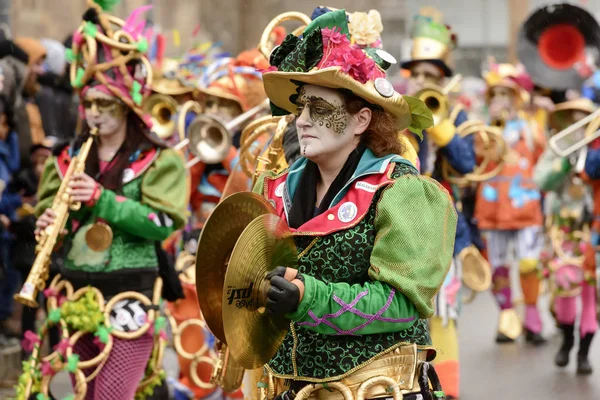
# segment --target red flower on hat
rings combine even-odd
[[[319,64],[318,69],[336,66],[359,82],[364,83],[375,78],[377,69],[375,62],[370,58],[366,54],[363,50],[351,46],[347,36],[337,31],[326,28],[322,30],[324,50],[325,56]]]

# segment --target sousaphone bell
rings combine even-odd
[[[600,58],[600,26],[592,15],[580,7],[570,4],[552,4],[540,8],[533,12],[521,27],[518,38],[518,57],[535,83],[539,86],[556,90],[564,90],[581,87],[585,80],[591,76]]]

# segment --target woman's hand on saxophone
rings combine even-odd
[[[47,208],[44,212],[36,221],[36,228],[34,233],[37,238],[41,232],[54,222],[56,215],[55,211],[51,208]],[[68,233],[66,229],[62,229],[64,230],[60,233],[64,235]]]
[[[100,191],[100,185],[92,178],[84,173],[74,175],[69,183],[69,187],[72,200],[78,202],[87,203],[89,207],[94,205],[90,203],[99,197]]]

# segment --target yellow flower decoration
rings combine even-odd
[[[352,42],[362,46],[368,46],[380,39],[383,27],[380,13],[376,10],[370,10],[368,14],[363,12],[354,12],[349,15],[350,19],[348,24],[349,32],[352,38]]]

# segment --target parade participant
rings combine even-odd
[[[456,322],[459,315],[461,282],[460,263],[461,253],[472,248],[471,232],[464,216],[459,207],[457,233],[454,251],[454,255],[457,259],[453,264],[439,294],[436,298],[436,314],[430,321],[430,327],[433,344],[440,352],[434,363],[445,391],[449,398],[459,398],[460,371],[458,357],[458,342]],[[448,64],[452,50],[456,45],[456,38],[448,26],[443,24],[441,14],[433,8],[427,7],[421,10],[414,23],[412,38],[411,60],[402,63],[402,68],[409,70],[411,75],[408,82],[409,94],[423,94],[428,89],[436,88],[440,95],[446,79],[452,77],[453,72]],[[443,119],[423,132],[423,140],[418,143],[416,135],[411,135],[411,141],[417,150],[422,173],[426,174],[443,183],[455,196],[455,201],[460,201],[460,188],[452,186],[444,181],[441,171],[441,163],[444,158],[460,175],[472,172],[475,166],[475,155],[471,136],[462,139],[458,134],[456,128],[467,121],[467,115],[460,105],[447,110],[448,115],[438,115]],[[450,104],[449,96],[445,96],[445,103]]]
[[[591,197],[586,183],[582,178],[583,167],[578,154],[563,158],[557,156],[549,146],[541,156],[534,170],[533,178],[541,190],[548,192],[545,198],[545,208],[550,211],[551,220],[549,233],[554,250],[553,258],[549,262],[554,291],[554,300],[553,309],[563,336],[563,342],[555,358],[555,364],[561,368],[569,364],[569,354],[574,345],[574,327],[577,315],[576,299],[580,295],[582,304],[580,319],[580,346],[577,361],[577,374],[590,374],[592,369],[588,359],[588,353],[593,336],[597,329],[595,284],[596,286],[594,251],[585,232]],[[596,106],[589,100],[580,98],[558,104],[549,115],[549,125],[555,134],[570,126],[593,112]],[[574,133],[575,141],[584,139],[585,125]]]
[[[88,399],[130,399],[152,394],[154,387],[161,383],[160,360],[164,343],[164,318],[157,316],[163,276],[168,268],[160,251],[160,242],[185,223],[186,192],[185,169],[180,155],[165,146],[151,131],[141,106],[151,80],[149,64],[143,55],[148,46],[138,17],[146,8],[137,9],[121,24],[104,12],[108,4],[88,1],[89,8],[73,40],[72,84],[80,93],[83,122],[81,134],[68,146],[57,150],[46,166],[41,178],[38,194],[36,235],[48,241],[60,226],[54,223],[65,216],[61,203],[80,202],[81,208],[71,211],[62,240],[66,255],[60,276],[54,279],[44,293],[48,299],[48,317],[38,334],[27,333],[25,346],[34,351],[26,363],[17,390],[17,398],[22,399],[37,391],[48,397],[48,385],[52,375],[63,368],[70,371],[76,395]],[[41,338],[53,324],[59,327],[62,339],[51,356],[42,360],[39,351]],[[20,295],[21,300],[35,296],[31,279],[44,279],[35,262]],[[62,184],[63,179],[68,179],[67,189]],[[76,161],[77,169],[68,168]]]
[[[278,215],[286,220],[292,230],[299,253],[299,270],[278,268],[269,275],[271,287],[268,293],[267,310],[273,315],[285,315],[293,321],[282,345],[266,367],[269,392],[281,399],[306,399],[314,389],[346,387],[355,393],[367,378],[383,375],[395,382],[394,391],[430,393],[426,377],[421,376],[421,389],[414,378],[402,379],[398,370],[416,372],[415,367],[434,355],[429,338],[426,319],[433,314],[433,301],[450,266],[456,225],[456,214],[449,195],[437,182],[419,175],[412,164],[398,155],[403,152],[396,132],[409,127],[415,133],[431,126],[432,116],[421,101],[395,93],[385,73],[393,58],[383,50],[370,47],[361,48],[352,45],[350,33],[355,32],[360,19],[337,9],[314,19],[304,31],[301,39],[291,35],[272,53],[270,71],[263,74],[264,85],[275,115],[294,113],[302,157],[283,173],[262,175],[254,189],[274,204]],[[373,388],[370,394],[379,396],[386,391]],[[438,385],[433,384],[437,397],[444,397]]]
[[[541,336],[542,323],[537,305],[540,284],[539,269],[539,258],[543,243],[542,213],[540,191],[532,180],[533,169],[545,146],[544,132],[519,109],[527,100],[528,94],[523,87],[527,81],[527,77],[511,64],[492,64],[490,70],[484,75],[487,85],[486,97],[492,125],[502,126],[504,139],[508,150],[503,167],[498,176],[480,185],[475,206],[475,215],[480,229],[487,232],[487,244],[489,260],[493,270],[493,292],[501,310],[496,339],[498,343],[512,342],[522,333],[522,326],[514,308],[510,280],[510,258],[507,250],[510,243],[514,243],[526,308],[524,325],[526,334],[526,341],[537,345],[545,343],[545,339]]]

